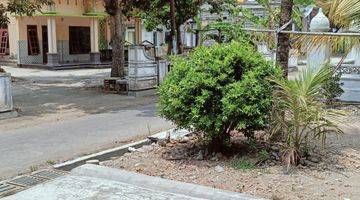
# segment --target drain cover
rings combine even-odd
[[[37,177],[27,176],[21,176],[23,177],[16,178],[8,182],[10,184],[16,185],[24,187],[28,187],[36,185],[45,181],[45,179]]]
[[[58,177],[62,176],[66,174],[66,172],[54,170],[46,170],[38,172],[37,172],[31,175],[33,176],[42,178],[47,179],[54,179]]]
[[[7,196],[13,194],[22,189],[23,188],[18,187],[14,185],[10,185],[5,183],[1,183],[3,184],[0,184],[0,197],[2,197]]]

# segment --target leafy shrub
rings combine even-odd
[[[310,143],[315,139],[320,139],[324,145],[327,133],[332,132],[340,133],[342,132],[337,125],[340,121],[340,117],[343,113],[337,110],[327,109],[325,104],[322,100],[326,97],[322,89],[322,88],[333,75],[332,70],[330,67],[325,66],[318,69],[306,69],[297,80],[289,80],[281,78],[278,78],[274,80],[277,86],[275,94],[271,128],[272,135],[279,135],[286,140],[287,148],[284,154],[285,161],[288,165],[292,164],[297,165],[302,157],[301,152],[307,152]]]
[[[329,102],[336,100],[336,98],[340,97],[344,92],[344,91],[341,87],[343,83],[341,83],[341,74],[340,72],[336,72],[331,76],[329,76],[325,82],[322,87],[322,92],[326,101]]]
[[[213,151],[220,151],[229,143],[231,131],[236,130],[244,132],[247,136],[251,137],[254,131],[262,129],[268,124],[268,117],[271,109],[273,86],[267,78],[271,76],[277,77],[281,75],[281,70],[265,60],[246,40],[242,42],[234,42],[227,44],[220,44],[209,47],[199,47],[186,58],[175,57],[172,61],[173,69],[159,88],[159,108],[161,116],[175,123],[180,127],[202,133],[205,137],[211,141],[211,146]]]

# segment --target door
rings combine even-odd
[[[47,58],[48,50],[48,37],[47,26],[42,26],[42,44],[43,54],[42,52],[43,56],[43,63],[46,64],[47,64],[48,58],[47,60],[48,56]]]

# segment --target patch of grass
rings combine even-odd
[[[262,149],[258,154],[259,159],[262,161],[267,160],[269,158],[269,154],[267,150],[266,149]]]
[[[30,166],[30,171],[33,172],[37,171],[38,170],[38,166],[34,165]]]
[[[53,165],[56,164],[56,161],[52,160],[48,160],[45,162],[49,165]]]
[[[252,163],[246,160],[242,159],[235,159],[237,160],[233,160],[230,164],[230,168],[231,167],[238,170],[248,170],[255,169],[255,165]]]

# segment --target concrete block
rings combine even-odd
[[[227,200],[231,199],[236,200],[257,200],[262,199],[239,193],[216,189],[208,187],[192,184],[169,180],[157,177],[153,177],[117,169],[110,168],[101,166],[91,165],[84,165],[71,171],[70,176],[77,176],[97,178],[130,184],[142,188],[146,188],[150,190],[155,190],[161,193],[163,192],[176,194],[181,195],[189,195],[190,197],[203,199],[214,200]]]
[[[0,73],[0,113],[4,112],[8,112],[13,110],[13,105],[11,87],[11,75],[6,73]]]

